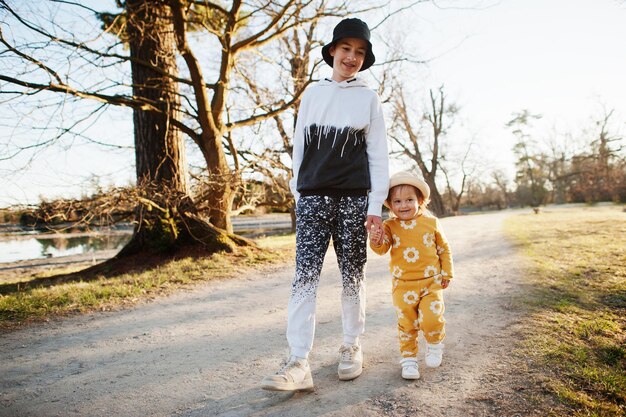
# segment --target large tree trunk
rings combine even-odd
[[[135,61],[131,62],[133,89],[133,95],[154,103],[163,113],[150,112],[139,109],[134,110],[134,128],[136,159],[136,171],[138,184],[151,182],[167,184],[171,189],[187,194],[185,154],[185,148],[181,131],[172,125],[172,121],[180,118],[180,101],[177,82],[170,77],[178,77],[174,35],[169,8],[160,2],[150,2],[143,0],[128,0],[126,4],[128,15],[128,31],[130,39],[130,52],[131,56],[161,69],[163,73]]]
[[[179,118],[180,100],[177,83],[174,79],[178,74],[176,59],[177,48],[171,10],[167,3],[144,0],[126,0],[126,6],[130,54],[135,60],[131,63],[134,96],[148,101],[162,112],[134,109],[134,127],[138,197],[137,222],[133,239],[122,251],[119,256],[129,255],[144,251],[173,251],[185,246],[201,246],[209,252],[222,251],[232,251],[236,246],[251,243],[230,233],[215,227],[198,215],[195,204],[188,194],[184,144],[182,132],[171,122]]]
[[[225,132],[222,117],[225,107],[226,99],[233,63],[233,53],[228,49],[231,44],[231,37],[237,24],[241,2],[234,3],[229,15],[231,19],[225,24],[233,30],[226,30],[221,40],[222,46],[219,76],[220,80],[215,87],[213,98],[209,100],[200,64],[187,41],[187,16],[184,3],[180,0],[170,0],[174,22],[172,28],[175,32],[171,47],[175,45],[185,61],[191,76],[195,99],[198,109],[198,120],[201,132],[198,143],[207,165],[208,177],[208,190],[207,197],[209,208],[209,219],[212,224],[228,233],[232,233],[233,229],[230,215],[234,197],[234,190],[238,173],[232,172],[227,162],[222,140]]]

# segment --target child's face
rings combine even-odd
[[[393,187],[390,198],[390,207],[394,214],[401,220],[408,220],[413,218],[417,214],[420,203],[416,190],[413,186],[407,185],[402,185]]]
[[[330,47],[329,52],[333,59],[333,80],[341,82],[355,77],[363,65],[367,50],[367,44],[365,40],[356,38],[343,38],[334,45]]]

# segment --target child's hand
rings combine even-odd
[[[449,286],[450,280],[448,279],[442,279],[442,281],[441,285],[443,289],[445,289]]]
[[[382,228],[378,226],[374,225],[372,225],[370,230],[369,231],[369,237],[371,242],[376,246],[381,246],[383,242],[383,239],[384,233]]]

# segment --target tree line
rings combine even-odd
[[[512,193],[506,195],[508,202],[522,206],[537,206],[552,203],[591,203],[603,201],[624,202],[626,198],[626,158],[623,151],[623,139],[618,128],[613,126],[614,111],[604,108],[603,113],[593,121],[592,126],[575,135],[543,132],[532,133],[533,123],[543,117],[526,110],[518,113],[512,120],[507,123],[516,139],[513,151],[516,157],[515,188]]]

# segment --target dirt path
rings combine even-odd
[[[503,384],[498,375],[505,373],[506,361],[514,342],[512,327],[520,313],[511,307],[511,298],[520,288],[521,260],[501,234],[502,221],[508,213],[442,219],[455,256],[456,279],[446,293],[447,336],[444,363],[440,369],[426,369],[420,356],[422,379],[413,383],[400,378],[394,314],[390,301],[390,282],[387,267],[388,258],[370,254],[368,269],[368,297],[366,334],[362,338],[365,360],[364,374],[354,381],[340,382],[336,375],[336,357],[341,338],[339,298],[340,287],[334,254],[329,251],[318,295],[318,323],[314,350],[311,357],[316,392],[291,394],[267,392],[257,388],[262,377],[276,369],[287,350],[285,338],[286,312],[293,265],[266,276],[252,276],[243,280],[224,280],[126,311],[94,314],[36,326],[5,334],[0,339],[0,416],[299,416],[399,416],[410,415],[447,416],[496,415],[492,399],[501,394],[489,388]]]

